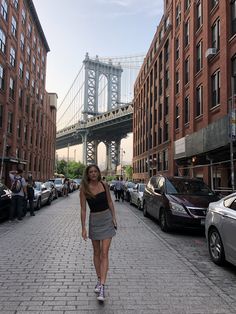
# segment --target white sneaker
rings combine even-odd
[[[104,287],[103,283],[100,287],[99,296],[98,294],[97,300],[100,301],[104,302],[105,300],[105,294]]]
[[[99,293],[100,291],[100,285],[101,287],[100,282],[101,281],[98,281],[94,289],[95,294],[96,293]]]

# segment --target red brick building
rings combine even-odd
[[[54,171],[55,157],[56,117],[56,94],[49,94],[45,91],[46,69],[47,54],[49,51],[49,47],[36,12],[33,2],[30,0],[0,0],[0,156],[2,180],[7,182],[8,175],[8,171],[15,168],[20,164],[23,169],[27,172],[31,171],[35,179],[43,180],[52,176]]]
[[[209,1],[197,0],[165,0],[164,13],[135,84],[133,129],[134,139],[133,157],[134,179],[145,181],[152,175],[159,173],[165,173],[171,175],[188,175],[202,178],[215,188],[231,186],[231,179],[234,166],[233,156],[234,144],[230,134],[234,140],[235,128],[235,120],[228,119],[231,111],[235,114],[235,101],[232,103],[232,96],[236,91],[236,0],[223,1],[213,0]],[[232,124],[232,132],[229,132]]]

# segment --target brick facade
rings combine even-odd
[[[7,182],[8,171],[14,168],[20,164],[27,174],[30,171],[35,179],[44,180],[52,176],[54,171],[55,157],[56,117],[56,94],[48,94],[45,89],[47,52],[49,52],[49,47],[38,18],[33,2],[30,0],[20,0],[16,1],[8,0],[0,0],[0,157],[4,156],[3,181]],[[6,144],[4,150],[4,135],[6,138]]]
[[[152,175],[159,173],[165,173],[171,175],[183,175],[196,176],[204,179],[208,183],[214,183],[214,187],[221,186],[230,186],[230,147],[228,115],[231,107],[232,91],[231,85],[232,66],[235,62],[236,42],[236,30],[235,1],[221,1],[165,0],[164,13],[135,84],[133,131],[134,137],[134,149],[133,156],[134,179],[145,181]],[[212,174],[214,169],[214,179]]]

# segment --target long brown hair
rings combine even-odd
[[[89,167],[88,165],[84,171],[83,176],[81,183],[81,186],[83,190],[84,194],[86,198],[93,198],[94,196],[92,192],[90,191],[89,186],[89,181],[90,183],[89,176],[89,171],[93,166],[98,172],[98,180],[100,183],[101,179],[101,172],[99,168],[96,164],[90,164]]]

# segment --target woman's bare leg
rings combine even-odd
[[[93,250],[93,259],[95,268],[97,275],[98,278],[101,278],[101,271],[100,273],[101,266],[100,259],[101,253],[100,244],[100,240],[92,240]]]
[[[100,266],[101,284],[103,284],[104,286],[106,279],[109,265],[109,261],[108,257],[109,253],[109,248],[111,243],[111,239],[106,239],[101,241],[100,259]]]

